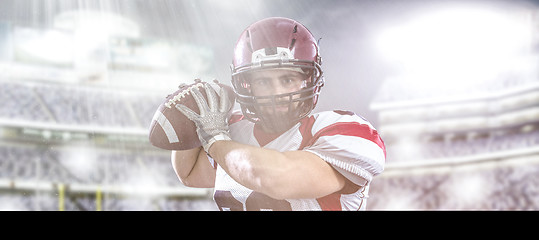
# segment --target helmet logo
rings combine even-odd
[[[258,50],[253,52],[252,55],[252,63],[256,63],[259,64],[263,61],[274,60],[289,60],[294,59],[294,57],[290,50],[288,48],[276,47],[270,47],[261,49]]]

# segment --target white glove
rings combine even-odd
[[[200,114],[198,114],[184,105],[180,104],[176,104],[175,107],[190,120],[194,122],[197,128],[197,133],[200,141],[205,151],[208,153],[212,144],[219,140],[231,140],[229,132],[228,120],[230,109],[231,111],[232,106],[228,96],[228,91],[221,86],[217,97],[217,92],[208,84],[204,84],[205,91],[207,96],[208,102],[207,102],[198,88],[191,88],[190,91],[196,102],[200,112]]]

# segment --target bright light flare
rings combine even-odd
[[[388,29],[380,34],[376,41],[378,50],[390,61],[400,67],[407,74],[418,76],[414,79],[428,79],[434,76],[444,76],[452,81],[460,79],[481,79],[490,78],[507,68],[514,65],[515,58],[527,50],[531,43],[531,29],[527,23],[518,21],[515,15],[510,15],[486,9],[460,7],[435,11],[417,18],[405,24]]]
[[[39,32],[28,29],[19,29],[19,33],[24,36],[17,40],[20,42],[20,50],[37,57],[43,59],[57,63],[65,63],[73,61],[74,42],[73,37],[66,33],[54,30],[47,30],[43,32]]]
[[[85,181],[93,171],[94,172],[97,167],[97,161],[98,157],[96,151],[90,147],[82,146],[74,146],[73,149],[67,150],[62,152],[59,159],[64,166],[73,174],[78,177],[83,178]]]
[[[393,154],[399,157],[397,158],[403,161],[419,161],[418,157],[420,157],[425,154],[422,154],[422,145],[419,144],[416,139],[410,138],[406,138],[394,145],[392,149],[391,150]]]
[[[492,181],[481,175],[476,172],[472,173],[464,173],[460,175],[455,175],[443,188],[452,199],[448,200],[454,204],[449,208],[468,209],[481,209],[481,205],[488,196],[488,193],[492,191]]]

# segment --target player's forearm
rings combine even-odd
[[[306,151],[291,151],[283,152],[247,145],[232,141],[217,141],[210,147],[210,154],[217,163],[236,181],[246,187],[258,192],[263,193],[275,199],[281,199],[316,198],[324,196],[337,191],[343,188],[345,184],[345,179],[330,165],[313,153]]]
[[[172,165],[175,172],[181,182],[185,185],[191,187],[213,187],[215,171],[211,166],[205,157],[205,152],[200,148],[191,149],[180,151],[172,151],[171,158]]]
[[[243,144],[233,141],[218,141],[211,146],[210,151],[210,156],[234,179],[239,183],[255,191],[261,192],[274,197],[276,191],[281,188],[278,184],[281,175],[282,177],[287,170],[286,157],[283,153],[269,149],[266,149]]]
[[[174,170],[179,178],[182,179],[188,177],[192,170],[199,154],[200,148],[194,148],[196,149],[192,149],[180,151],[172,151],[171,154],[171,162]]]

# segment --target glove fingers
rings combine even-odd
[[[228,112],[232,106],[229,100],[228,91],[223,87],[221,87],[220,90],[220,112]]]
[[[194,121],[198,119],[199,117],[199,115],[195,112],[186,106],[181,104],[177,104],[175,105],[176,109],[177,109],[189,119],[192,121]]]
[[[196,102],[200,112],[200,115],[203,116],[208,112],[208,104],[200,91],[196,88],[192,88],[190,91],[192,95]]]
[[[205,84],[206,95],[207,95],[209,107],[210,111],[215,111],[217,110],[218,98],[217,93],[214,89],[210,84]]]

